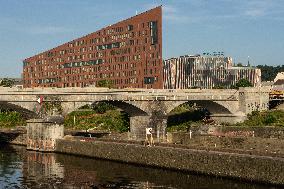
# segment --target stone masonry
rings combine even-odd
[[[163,141],[166,137],[165,129],[167,125],[167,118],[169,114],[174,108],[187,102],[192,102],[209,110],[213,119],[220,122],[239,122],[244,120],[248,114],[254,111],[262,111],[268,109],[270,88],[241,88],[240,90],[220,89],[208,90],[210,89],[195,89],[173,90],[165,90],[161,89],[157,90],[149,89],[119,89],[97,88],[91,87],[89,88],[40,88],[28,89],[6,88],[0,88],[0,103],[6,106],[10,105],[17,108],[38,114],[41,106],[37,101],[40,97],[45,102],[49,102],[54,101],[61,106],[62,115],[65,115],[87,104],[92,104],[98,102],[105,101],[114,105],[128,113],[130,117],[130,129],[132,138],[138,140],[143,140],[145,137],[145,128],[149,127],[153,128],[154,136],[157,140]]]
[[[40,151],[47,152],[54,151],[55,149],[56,143],[56,139],[62,139],[64,136],[64,126],[58,124],[51,121],[47,121],[42,119],[33,119],[28,121],[27,132],[27,149],[30,150]]]

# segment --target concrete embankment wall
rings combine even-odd
[[[27,143],[27,134],[26,133],[22,133],[20,134],[14,139],[10,142],[11,144],[20,145],[26,145]]]
[[[6,130],[1,129],[3,130],[0,130],[0,143],[9,143],[19,145],[26,145],[26,131],[16,131],[10,130],[4,129]]]
[[[190,133],[168,133],[168,138],[169,142],[178,145],[184,146],[188,148],[201,149],[217,151],[223,151],[232,152],[245,153],[257,155],[267,156],[280,157],[284,158],[284,139],[272,138],[246,137],[229,137],[207,136],[194,136],[194,135],[190,137]]]
[[[203,174],[213,175],[253,181],[267,183],[284,185],[284,158],[276,158],[261,156],[256,156],[244,154],[227,153],[199,150],[165,147],[146,147],[142,145],[120,143],[95,141],[95,142],[88,141],[88,142],[72,140],[61,140],[57,140],[56,152],[72,154],[118,161],[127,163],[131,163],[150,166],[172,169],[195,172]]]

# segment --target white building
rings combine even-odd
[[[276,77],[275,76],[274,82],[277,82],[277,80],[284,80],[284,72],[279,72]]]
[[[203,56],[197,55],[191,56],[188,55],[177,58],[172,58],[164,61],[164,68],[163,72],[164,82],[164,89],[181,89],[194,88],[196,87],[201,88],[205,88],[209,89],[217,87],[229,88],[237,83],[241,79],[246,79],[251,82],[252,86],[260,86],[261,82],[261,70],[257,68],[249,67],[233,67],[233,62],[231,57],[217,56]]]

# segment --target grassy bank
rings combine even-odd
[[[26,125],[26,123],[24,119],[23,118],[20,113],[16,112],[12,112],[14,111],[10,112],[0,112],[0,128],[12,128],[18,126]]]
[[[87,109],[90,107],[83,107],[80,111],[76,111],[71,113],[65,117],[65,123],[64,121],[65,128],[71,129],[86,130],[90,129],[95,130],[104,130],[121,132],[125,132],[129,131],[129,117],[127,113],[121,112],[116,108],[113,106],[106,103],[101,103],[91,109]]]

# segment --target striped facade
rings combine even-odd
[[[205,88],[209,89],[214,88],[219,86],[226,88],[230,88],[230,86],[235,85],[239,80],[244,78],[248,80],[255,86],[260,85],[261,79],[261,73],[260,69],[249,67],[233,67],[232,61],[232,57],[216,56],[202,56],[199,55],[195,56],[182,56],[178,58],[172,58],[164,61],[164,66],[163,73],[164,83],[163,87],[166,89],[176,89],[201,88]]]

